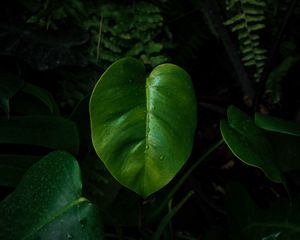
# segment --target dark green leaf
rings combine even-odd
[[[127,226],[139,226],[139,219],[140,215],[139,208],[141,201],[141,197],[135,193],[124,187],[112,176],[104,165],[99,159],[97,155],[94,151],[91,151],[84,160],[82,164],[83,168],[83,178],[86,185],[86,191],[91,200],[96,203],[103,215],[103,220],[106,224],[110,225]]]
[[[53,114],[58,115],[59,113],[59,109],[57,104],[51,93],[47,91],[47,90],[31,84],[28,83],[27,82],[22,90],[22,91],[33,96],[42,102],[48,107],[50,112]]]
[[[6,119],[0,118],[0,143],[22,144],[40,146],[49,148],[54,149],[65,150],[75,154],[78,153],[79,145],[79,139],[77,129],[74,123],[67,119],[61,117],[47,116],[28,116],[24,117],[15,117],[8,120]]]
[[[39,239],[43,240],[58,239],[84,239],[88,240],[95,239],[104,239],[100,220],[97,209],[86,199],[82,197],[82,185],[80,175],[80,170],[77,161],[68,153],[56,151],[49,154],[29,169],[15,191],[0,203],[0,212],[1,216],[0,223],[0,239],[13,240],[19,239],[30,240]]]
[[[299,199],[295,199],[293,202],[283,201],[278,202],[266,210],[262,210],[257,207],[248,194],[241,186],[234,184],[229,187],[227,191],[227,202],[229,217],[230,231],[230,235],[235,237],[232,239],[239,240],[241,239],[246,240],[293,240],[300,239],[300,208]]]
[[[275,157],[274,160],[280,168],[282,171],[299,170],[300,170],[300,137],[284,134],[273,132],[266,132],[266,134],[269,138],[272,143]]]
[[[227,113],[228,121],[222,120],[220,126],[221,132],[224,139],[226,143],[231,150],[239,159],[247,164],[258,168],[262,170],[266,175],[270,179],[275,182],[284,183],[284,179],[277,166],[274,160],[276,156],[273,150],[272,145],[262,130],[257,127],[252,119],[234,106],[230,106]]]
[[[255,116],[255,124],[259,126],[259,127],[268,131],[276,132],[296,136],[300,136],[300,124],[298,123],[290,122],[285,120],[270,116],[264,115],[260,113],[256,113]]]
[[[187,73],[179,67],[172,64],[163,64],[154,69],[147,78],[144,67],[141,62],[131,58],[125,58],[111,65],[98,82],[93,92],[90,103],[90,112],[93,143],[97,153],[115,178],[130,189],[145,197],[165,186],[175,175],[187,160],[192,148],[194,132],[196,124],[196,103],[191,80]]]

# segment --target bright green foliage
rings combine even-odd
[[[253,69],[254,73],[254,79],[258,81],[261,75],[265,64],[266,54],[266,50],[260,46],[260,36],[258,31],[265,28],[264,20],[265,18],[264,13],[264,9],[266,6],[265,0],[227,0],[227,10],[234,15],[223,24],[230,25],[233,32],[237,32],[240,44],[240,48],[242,59],[244,65]]]
[[[283,177],[279,169],[274,161],[276,159],[276,155],[273,150],[272,146],[264,132],[255,125],[254,120],[238,109],[232,106],[230,106],[227,113],[228,121],[222,120],[220,125],[221,133],[226,143],[234,154],[242,161],[249,165],[254,166],[262,170],[268,178],[275,182],[285,183]]]
[[[196,103],[191,80],[187,73],[176,65],[170,64],[164,64],[157,66],[147,78],[143,64],[139,61],[131,58],[124,58],[111,65],[102,76],[94,89],[90,102],[90,113],[93,145],[97,153],[113,176],[122,184],[145,197],[165,186],[176,174],[186,161],[192,149],[194,132],[196,124]]]
[[[57,239],[84,239],[88,240],[95,239],[104,239],[100,219],[96,207],[82,196],[82,186],[79,166],[76,160],[69,153],[56,151],[49,154],[29,169],[15,191],[0,203],[0,212],[1,216],[0,223],[0,239],[12,240]]]

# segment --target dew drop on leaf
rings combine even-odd
[[[74,237],[72,235],[68,233],[67,235],[67,239],[72,239]]]

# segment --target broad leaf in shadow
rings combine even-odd
[[[28,240],[33,239],[88,239],[104,239],[102,226],[98,211],[95,206],[82,196],[82,186],[79,166],[76,160],[69,153],[56,151],[51,153],[30,168],[25,175],[15,191],[0,203],[0,212],[1,216],[0,223],[0,239],[12,240],[19,239],[24,239]]]
[[[245,189],[240,185],[236,183],[233,183],[228,186],[227,191],[228,221],[229,219],[230,233],[231,239],[240,240],[240,239],[247,240],[291,240],[300,239],[300,208],[299,199],[295,199],[291,202],[285,201],[280,201],[276,203],[267,210],[263,210],[257,207]]]
[[[228,120],[229,121],[221,120],[220,127],[221,133],[226,143],[232,152],[242,161],[247,164],[258,168],[262,170],[269,179],[275,182],[281,183],[285,183],[283,176],[278,167],[276,161],[276,155],[273,149],[273,146],[266,135],[263,130],[256,126],[253,119],[249,116],[241,111],[237,108],[233,106],[229,106],[227,114]]]
[[[21,144],[25,146],[39,146],[54,150],[58,149],[68,151],[74,154],[77,154],[79,150],[79,138],[77,128],[75,124],[71,121],[65,118],[56,116],[27,116],[23,117],[15,117],[8,119],[0,118],[0,144]]]
[[[0,43],[1,47],[0,54],[3,55],[14,56],[26,62],[34,68],[41,70],[45,70],[52,69],[63,66],[87,66],[87,59],[77,50],[73,48],[83,44],[89,39],[88,33],[80,29],[75,28],[65,29],[62,31],[47,31],[43,32],[35,31],[25,26],[18,26],[6,24],[0,24]]]

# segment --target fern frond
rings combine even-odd
[[[226,2],[227,6],[226,10],[233,14],[224,24],[230,26],[232,32],[236,32],[240,43],[240,48],[241,56],[244,66],[249,67],[254,71],[253,76],[256,81],[260,79],[267,56],[267,50],[261,47],[260,41],[259,30],[263,29],[266,27],[264,23],[265,17],[263,8],[267,6],[266,5],[265,0],[229,0]]]

